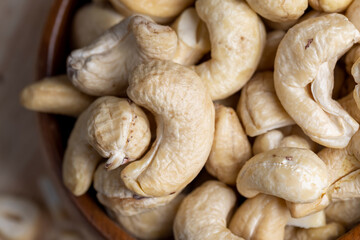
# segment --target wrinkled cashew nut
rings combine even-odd
[[[231,95],[240,89],[249,80],[256,69],[264,47],[266,38],[266,34],[264,26],[257,14],[242,0],[200,0],[196,2],[196,10],[199,16],[206,24],[209,31],[211,44],[211,59],[199,65],[194,67],[196,73],[200,76],[207,87],[213,100],[223,99]],[[245,22],[247,24],[238,24]]]
[[[129,80],[128,96],[137,104],[149,110],[155,117],[157,125],[157,137],[151,148],[143,158],[126,166],[120,174],[127,188],[139,195],[156,197],[168,195],[180,191],[195,178],[205,164],[211,149],[214,133],[214,106],[204,84],[195,72],[184,66],[168,61],[154,60],[146,64],[139,65],[133,72]]]
[[[260,193],[264,193],[282,198],[288,201],[299,203],[308,203],[316,200],[325,193],[328,185],[328,175],[326,166],[318,156],[310,150],[297,148],[279,148],[258,154],[248,160],[240,171],[237,178],[237,188],[240,194],[250,199]]]
[[[125,19],[107,31],[89,46],[73,51],[68,58],[67,63],[67,69],[68,75],[74,85],[82,91],[90,95],[100,96],[109,95],[124,95],[128,85],[128,79],[130,74],[137,65],[152,59],[172,59],[176,49],[177,43],[176,33],[168,26],[162,26],[155,23],[152,20],[142,16],[135,15]]]
[[[126,99],[122,99],[114,97],[101,97],[89,106],[79,117],[71,133],[65,153],[63,164],[63,180],[66,186],[74,195],[78,196],[84,194],[88,189],[91,184],[94,171],[98,163],[103,157],[108,158],[107,169],[113,169],[120,165],[138,158],[144,153],[150,141],[150,130],[148,121],[146,116],[140,108]]]
[[[287,112],[312,140],[325,146],[336,148],[342,148],[346,146],[354,133],[358,130],[359,124],[335,101],[331,99],[333,83],[333,71],[337,59],[347,51],[352,45],[360,40],[360,33],[343,15],[337,14],[329,14],[324,16],[307,20],[297,25],[288,31],[279,46],[275,61],[274,80],[275,89],[280,101]]]

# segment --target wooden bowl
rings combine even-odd
[[[37,79],[41,79],[47,76],[51,76],[66,73],[66,59],[70,51],[69,41],[70,25],[74,13],[79,7],[88,1],[83,0],[55,0],[49,15],[43,34],[37,64]],[[65,146],[74,122],[74,118],[48,114],[38,113],[38,119],[43,141],[43,146],[45,147],[48,159],[52,167],[59,179],[62,179],[61,169]],[[94,189],[90,189],[88,193],[80,197],[75,197],[67,190],[67,195],[94,228],[107,239],[112,239],[135,240],[106,215],[104,209],[97,203]],[[339,239],[346,240],[360,239],[360,225],[358,225]]]

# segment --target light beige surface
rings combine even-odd
[[[39,179],[44,176],[54,180],[54,176],[51,174],[41,145],[41,141],[39,131],[35,114],[21,107],[19,101],[19,94],[22,88],[32,82],[35,77],[35,70],[37,54],[43,27],[53,0],[35,0],[31,1],[21,0],[0,0],[0,7],[0,124],[0,193],[6,192],[28,197],[35,200],[39,205],[45,208],[39,189]],[[78,222],[84,221],[75,208],[71,207],[70,200],[65,197],[64,192],[59,192],[62,202],[66,207],[71,216]],[[89,229],[89,233],[97,239],[101,238]],[[58,183],[55,184],[59,190]],[[48,231],[43,231],[44,235]],[[77,222],[73,225],[79,225]]]

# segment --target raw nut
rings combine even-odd
[[[215,104],[215,134],[209,158],[206,163],[205,167],[208,172],[226,184],[235,185],[237,175],[241,168],[252,155],[251,150],[251,146],[237,116],[235,111],[231,108],[221,105]]]
[[[352,2],[354,0],[309,0],[309,5],[314,9],[318,11],[322,11],[330,13],[339,12],[341,12],[347,9]]]
[[[333,80],[333,72],[337,59],[347,51],[352,45],[360,40],[360,32],[349,22],[345,16],[338,14],[329,14],[323,16],[307,20],[295,26],[289,30],[280,44],[278,50],[275,61],[274,80],[275,89],[281,103],[287,112],[312,140],[325,146],[336,148],[342,148],[346,146],[354,133],[358,130],[359,124],[335,101],[331,99]]]
[[[238,240],[243,240],[243,238],[235,236],[227,227],[227,219],[236,202],[236,195],[231,189],[221,182],[215,181],[207,181],[188,195],[185,198],[181,204],[175,218],[173,230],[174,230],[174,236],[176,240],[193,240],[202,239],[215,240],[219,239]]]
[[[329,196],[328,198],[327,194],[323,194],[320,198],[313,202],[309,203],[297,203],[287,202],[288,210],[289,208],[292,217],[297,218],[302,218],[310,215],[320,211],[326,208],[330,203]]]
[[[205,164],[210,152],[214,135],[214,106],[207,90],[198,75],[187,67],[168,61],[153,60],[146,64],[139,65],[133,72],[129,80],[128,96],[137,104],[149,110],[155,117],[157,125],[157,137],[151,148],[143,158],[126,166],[120,174],[127,188],[141,196],[156,197],[168,195],[180,191],[195,178]]]
[[[319,157],[310,150],[297,148],[279,148],[258,154],[247,161],[237,177],[237,188],[240,194],[248,198],[255,197],[258,193],[263,193],[279,197],[291,202],[300,203],[308,203],[316,200],[325,193],[328,185],[328,176],[327,167]]]
[[[290,217],[287,223],[288,226],[293,226],[303,228],[315,228],[322,227],[326,225],[326,219],[325,212],[322,210],[317,212],[301,218],[294,218],[290,216]]]

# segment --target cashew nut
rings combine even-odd
[[[294,122],[284,109],[277,97],[275,92],[272,72],[263,72],[255,74],[253,78],[245,86],[242,90],[240,100],[237,109],[238,116],[241,116],[242,123],[244,124],[247,135],[252,136],[256,136],[264,133],[270,130],[294,124]]]
[[[76,50],[71,53],[67,61],[68,75],[74,85],[82,91],[90,95],[100,96],[107,95],[124,95],[128,84],[129,75],[136,66],[152,59],[172,59],[176,49],[177,41],[176,33],[168,26],[162,26],[155,23],[151,20],[142,16],[135,15],[125,19],[107,31],[90,45],[81,49]]]
[[[115,215],[116,220],[130,233],[134,236],[141,239],[161,239],[172,236],[173,223],[178,209],[181,203],[185,196],[184,194],[179,194],[175,199],[163,206],[158,207],[146,212],[131,216]]]
[[[285,1],[277,0],[246,0],[252,9],[260,15],[265,18],[270,20],[274,22],[285,22],[298,19],[299,17],[303,15],[308,6],[308,1],[306,0]]]
[[[318,11],[328,12],[330,13],[337,12],[341,12],[347,9],[352,2],[354,0],[309,0],[309,5],[314,9]]]
[[[207,171],[221,181],[227,184],[235,185],[237,175],[241,168],[251,156],[251,146],[237,116],[235,111],[231,108],[216,104],[215,105],[215,130],[214,139],[209,158],[205,166]]]
[[[0,239],[9,240],[33,240],[37,238],[40,230],[41,214],[40,209],[32,202],[23,198],[21,198],[6,194],[2,194],[0,197]]]
[[[93,174],[98,163],[103,157],[108,158],[107,167],[112,170],[124,162],[135,160],[143,154],[147,147],[150,141],[150,132],[148,122],[146,116],[139,107],[125,99],[121,99],[114,97],[101,97],[92,103],[79,117],[70,136],[65,153],[63,164],[63,180],[68,189],[75,195],[78,196],[86,192],[90,185],[92,180]]]
[[[103,7],[96,4],[87,4],[79,9],[76,13],[72,25],[72,32],[71,36],[72,44],[75,49],[84,47],[88,45],[102,34],[108,29],[121,21],[124,17],[116,12],[109,8]]]
[[[332,221],[341,223],[344,226],[348,229],[352,228],[352,227],[360,221],[360,198],[354,198],[352,199],[333,202],[325,209],[326,217],[328,221]]]
[[[346,69],[347,73],[351,74],[351,69],[356,61],[360,58],[360,44],[356,44],[346,53],[345,60]]]
[[[211,149],[214,133],[214,106],[204,84],[195,72],[184,66],[168,61],[153,60],[146,64],[139,65],[133,72],[129,79],[129,87],[127,91],[128,96],[136,103],[152,112],[155,117],[157,125],[157,137],[151,148],[142,159],[127,165],[120,174],[127,188],[139,195],[156,197],[168,195],[181,190],[195,178],[205,164]]]
[[[168,204],[171,201],[179,194],[177,193],[162,197],[156,197],[152,198],[142,197],[137,195],[126,188],[123,182],[120,177],[121,171],[123,170],[123,166],[120,167],[111,171],[107,171],[105,168],[105,164],[100,164],[97,168],[94,175],[94,187],[97,192],[97,197],[100,202],[106,207],[112,210],[116,215],[127,216],[131,216],[140,214],[151,210],[152,209]]]
[[[345,147],[359,126],[355,120],[331,98],[331,94],[333,85],[333,76],[332,71],[338,58],[343,54],[356,42],[360,40],[360,34],[352,24],[347,20],[345,16],[338,14],[329,14],[323,16],[307,20],[295,26],[289,30],[281,42],[279,46],[275,61],[274,80],[275,89],[280,101],[287,112],[312,140],[328,147],[341,148]],[[311,83],[311,92],[309,87]]]
[[[260,61],[258,65],[257,71],[272,70],[274,69],[274,62],[277,49],[281,41],[285,34],[285,31],[281,30],[275,30],[268,33],[267,33],[265,46]]]
[[[288,226],[292,226],[304,228],[315,228],[322,227],[326,225],[326,219],[325,212],[323,211],[319,211],[317,212],[307,216],[300,218],[294,218],[290,216],[290,217],[287,223]]]
[[[351,72],[353,76],[356,83],[357,83],[354,89],[353,94],[354,99],[358,108],[360,109],[360,74],[360,57],[359,57],[354,64],[351,69]]]
[[[94,99],[94,98],[87,95],[81,92],[74,87],[71,83],[66,75],[58,75],[60,76],[48,77],[43,79],[24,88],[21,93],[20,98],[21,104],[26,108],[30,110],[49,113],[67,115],[76,117],[88,107]]]
[[[288,221],[289,213],[284,200],[273,196],[262,194],[260,194],[255,197],[246,200],[235,213],[230,221],[229,228],[231,232],[245,239],[256,239],[260,240],[263,239],[282,240],[284,236],[285,227]]]
[[[209,35],[208,31],[204,22],[200,20],[194,8],[188,8],[182,12],[182,13],[171,26],[177,34],[178,38],[178,42],[176,51],[172,61],[180,64],[189,66],[197,63],[206,53],[210,51],[210,42]]]
[[[360,32],[360,14],[359,16],[360,8],[360,1],[358,0],[353,0],[353,1],[349,7],[348,8],[345,15],[357,28]]]
[[[195,0],[149,0],[135,0],[137,1],[131,0],[110,0],[111,3],[116,10],[122,14],[128,16],[134,13],[138,13],[146,15],[151,17],[155,21],[159,23],[166,23],[171,21],[174,17],[178,15],[186,8],[192,4]]]
[[[345,229],[341,224],[334,222],[332,222],[322,227],[305,229],[293,227],[286,227],[285,232],[285,236],[284,240],[329,240],[336,239],[340,236],[345,233]]]
[[[225,239],[241,240],[244,239],[235,235],[227,228],[227,220],[231,211],[235,205],[236,199],[235,193],[223,183],[216,181],[207,181],[188,195],[185,198],[181,204],[179,209],[176,215],[173,228],[175,240],[189,240],[206,239],[210,240]]]
[[[248,160],[240,171],[237,180],[237,188],[240,194],[248,198],[253,197],[260,193],[268,194],[279,197],[291,202],[300,203],[308,203],[316,200],[325,193],[328,185],[328,175],[327,168],[323,161],[314,153],[310,150],[297,148],[279,148],[258,154]]]
[[[360,111],[356,104],[353,94],[353,92],[352,92],[346,96],[342,98],[338,101],[341,106],[358,122],[360,122]]]
[[[354,198],[359,198],[360,196],[360,169],[358,169],[341,178],[329,187],[328,193],[334,201],[335,200],[340,199],[340,200],[344,200]]]
[[[302,218],[310,215],[320,211],[324,209],[330,204],[330,200],[327,194],[323,194],[320,198],[313,202],[309,203],[297,203],[287,202],[288,210],[289,208],[292,217],[297,218]]]
[[[264,26],[257,14],[242,0],[198,0],[196,3],[196,9],[199,16],[206,24],[209,30],[211,45],[211,59],[195,67],[196,73],[202,78],[208,89],[213,100],[222,99],[231,95],[237,91],[249,80],[256,69],[265,45],[266,35]]]

